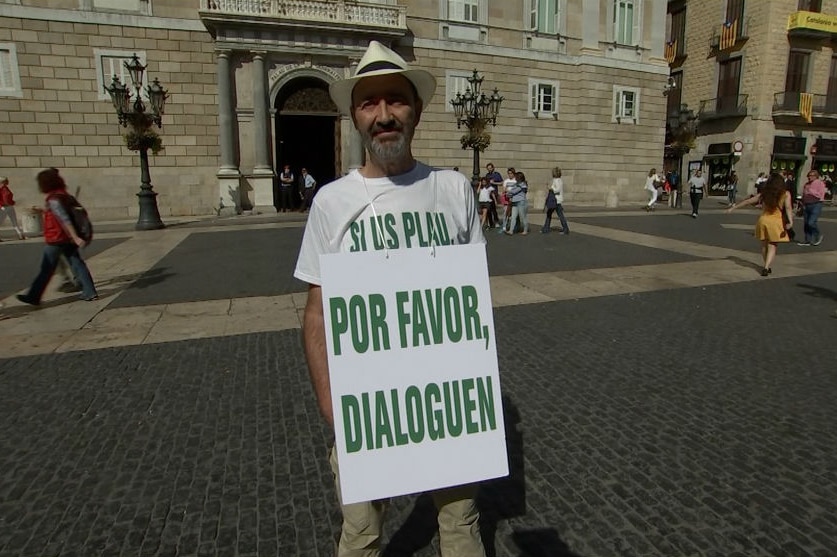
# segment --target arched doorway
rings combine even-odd
[[[284,165],[288,164],[297,179],[292,197],[295,203],[299,203],[301,187],[298,180],[301,168],[305,167],[317,182],[318,188],[335,179],[339,173],[340,162],[337,148],[340,144],[340,123],[339,112],[329,96],[327,83],[315,77],[303,76],[291,81],[280,90],[275,99],[276,173],[281,173]],[[274,195],[275,203],[278,208],[278,195]]]

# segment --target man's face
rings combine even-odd
[[[385,162],[395,162],[410,156],[410,147],[416,127],[420,120],[422,106],[408,80],[399,74],[390,74],[361,79],[354,88],[352,95],[352,116],[366,149],[376,158]]]
[[[494,167],[492,164],[488,164],[486,167],[488,173],[493,173],[494,171]]]
[[[701,169],[696,171],[696,176],[699,177],[701,177],[702,173]]]

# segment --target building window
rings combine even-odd
[[[562,4],[566,0],[527,0],[527,10],[529,30],[547,34],[558,34],[563,32],[562,17],[563,19],[563,8]]]
[[[799,0],[798,5],[798,10],[819,13],[822,9],[822,0]]]
[[[667,45],[669,45],[675,58],[683,56],[686,50],[686,8],[684,4],[680,9],[668,13],[668,22]]]
[[[534,79],[529,79],[530,102],[529,109],[536,118],[548,116],[556,119],[558,115],[558,105],[559,83],[555,81],[545,81]]]
[[[612,121],[619,123],[629,123],[636,124],[638,121],[640,92],[638,88],[614,86],[613,95],[613,110]]]
[[[727,0],[726,15],[725,22],[730,24],[736,21],[740,22],[738,26],[741,30],[744,16],[744,0]]]
[[[130,61],[133,55],[136,54],[142,64],[146,65],[146,53],[143,51],[121,51],[94,49],[95,62],[97,71],[98,99],[103,100],[110,100],[109,94],[105,91],[104,87],[110,85],[114,76],[118,77],[122,83],[132,87],[130,76],[123,63]],[[141,84],[144,90],[147,72],[143,76],[143,83]],[[130,89],[132,93],[134,89]]]
[[[79,7],[84,10],[95,10],[121,12],[136,13],[146,15],[151,15],[151,0],[79,0],[80,4]]]
[[[734,112],[738,109],[739,103],[739,94],[741,70],[741,58],[733,58],[719,63],[718,85],[716,107],[717,112],[721,113]]]
[[[641,36],[641,0],[614,0],[613,7],[613,39],[617,44],[626,45],[635,45],[639,44]]]
[[[448,0],[448,19],[456,21],[460,21],[472,23],[478,23],[480,20],[479,0]]]
[[[808,91],[810,60],[810,52],[791,50],[789,55],[786,78],[785,91],[797,93]]]
[[[19,98],[23,96],[20,81],[19,71],[15,43],[0,43],[0,97],[14,97]]]
[[[450,103],[456,96],[458,94],[464,94],[465,92],[470,86],[467,80],[472,76],[472,72],[446,71],[445,104],[445,110],[448,112],[453,112],[453,107]]]

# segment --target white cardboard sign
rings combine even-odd
[[[505,434],[485,246],[481,244],[437,247],[434,254],[428,249],[391,250],[387,257],[382,251],[325,255],[320,258],[323,300],[330,381],[343,504],[348,504],[475,482],[508,475]]]

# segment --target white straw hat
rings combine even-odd
[[[329,88],[331,97],[341,112],[351,114],[352,91],[356,85],[362,78],[390,74],[401,74],[415,86],[417,93],[424,106],[428,104],[434,93],[436,86],[436,81],[432,74],[424,70],[410,69],[405,60],[393,51],[377,41],[371,41],[365,53],[359,62],[354,77],[332,83]]]

